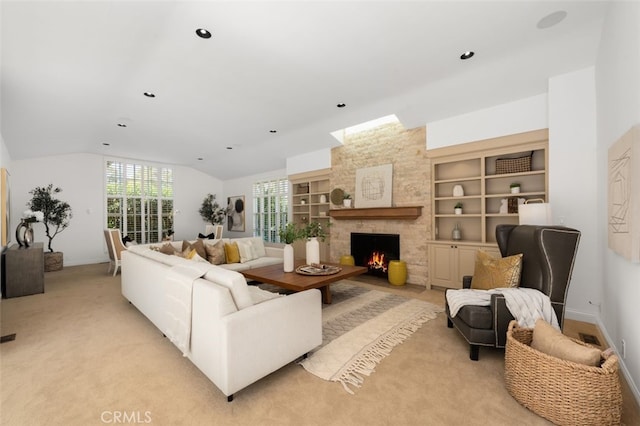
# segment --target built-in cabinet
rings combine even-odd
[[[311,222],[319,222],[323,227],[327,236],[324,242],[320,242],[320,260],[324,262],[329,261],[330,227],[329,229],[330,188],[329,184],[330,170],[326,169],[309,173],[290,175],[289,179],[291,183],[292,222],[296,224],[300,227],[304,227]],[[298,241],[293,244],[294,250],[294,256],[301,259],[305,258],[305,241]]]
[[[431,160],[432,174],[431,202],[432,206],[432,233],[430,237],[429,252],[430,267],[429,272],[431,285],[460,288],[462,275],[472,275],[476,251],[480,248],[498,254],[495,233],[497,224],[519,224],[518,205],[529,200],[548,201],[548,129],[535,131],[426,151]],[[507,173],[496,171],[497,160],[520,159],[525,162],[530,162],[530,170]],[[511,193],[512,184],[520,184],[520,193]],[[462,212],[454,209],[461,204]],[[454,236],[454,228],[460,233]]]

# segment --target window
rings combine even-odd
[[[281,227],[285,226],[288,221],[288,201],[289,183],[286,178],[280,178],[278,179],[254,183],[253,188],[253,212],[254,210],[253,233],[254,236],[259,236],[264,240],[270,242],[280,242],[278,231]]]
[[[121,228],[122,234],[139,243],[146,243],[159,242],[164,236],[173,234],[173,178],[172,169],[107,160],[106,165],[106,222],[108,228]]]

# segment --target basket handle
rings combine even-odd
[[[525,200],[524,204],[529,204],[529,202],[536,202],[545,203],[544,199],[540,198],[531,198],[533,199],[529,199]]]

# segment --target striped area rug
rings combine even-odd
[[[391,353],[392,349],[409,337],[426,322],[435,318],[442,308],[430,303],[376,290],[372,290],[350,284],[348,279],[331,285],[332,297],[332,304],[323,306],[323,343],[300,363],[309,372],[325,380],[340,382],[348,393],[354,394],[352,387],[359,388],[364,380],[364,376],[368,376],[375,371],[375,366]]]

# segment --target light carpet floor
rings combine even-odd
[[[468,345],[456,331],[447,328],[444,313],[426,323],[380,364],[355,395],[346,394],[340,385],[317,378],[293,362],[236,394],[233,403],[227,403],[225,396],[138,311],[120,295],[120,276],[108,276],[106,264],[71,267],[45,274],[45,294],[1,300],[1,335],[17,333],[16,341],[0,344],[0,425],[98,425],[122,423],[124,418],[154,425],[514,425],[549,425],[547,421],[518,404],[506,391],[503,380],[504,352],[500,350],[481,350],[479,363],[468,360]],[[443,293],[407,287],[395,289],[362,284],[443,305]],[[623,411],[623,419],[638,419]]]

